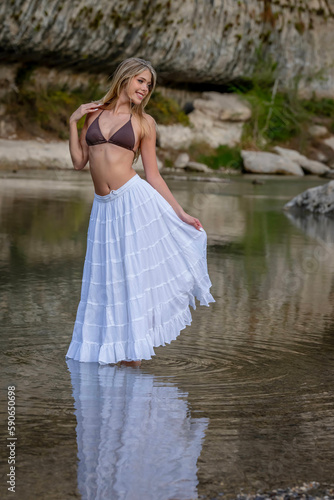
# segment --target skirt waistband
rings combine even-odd
[[[137,173],[119,188],[116,190],[111,190],[109,194],[105,195],[99,195],[95,193],[94,192],[94,197],[96,201],[101,202],[107,202],[111,201],[121,195],[131,187],[137,182],[141,180],[140,176]]]

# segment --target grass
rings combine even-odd
[[[101,93],[96,85],[91,84],[86,88],[78,88],[70,92],[66,85],[59,86],[53,85],[45,88],[38,92],[33,87],[26,85],[19,86],[19,92],[10,94],[8,98],[8,102],[13,117],[15,117],[19,125],[22,129],[31,131],[34,134],[38,135],[40,131],[44,131],[61,139],[68,139],[68,120],[71,113],[84,102],[88,102],[96,100],[101,97]],[[82,127],[84,120],[78,124]]]
[[[217,148],[213,148],[204,143],[191,143],[189,150],[189,154],[194,160],[205,164],[214,170],[217,170],[221,167],[239,170],[242,170],[242,164],[241,149],[239,146],[231,147],[225,145],[221,145]]]

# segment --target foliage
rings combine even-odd
[[[205,164],[216,171],[219,167],[238,169],[242,170],[242,160],[240,147],[230,147],[225,145],[221,145],[217,148],[213,148],[204,143],[196,142],[198,143],[192,143],[189,148],[189,154],[194,160]]]
[[[242,169],[242,162],[241,151],[239,147],[231,147],[224,145],[220,145],[215,151],[215,153],[211,155],[199,155],[197,160],[207,165],[213,169],[218,169],[221,167],[236,169]]]
[[[8,99],[12,115],[16,118],[21,127],[36,132],[40,129],[58,135],[59,139],[68,139],[68,119],[70,114],[82,103],[97,100],[101,97],[101,92],[96,84],[91,83],[86,87],[79,87],[70,91],[67,85],[49,85],[37,91],[30,82],[20,78],[20,85],[17,93],[12,92]],[[79,125],[82,127],[84,119]]]
[[[314,95],[311,99],[302,99],[298,97],[299,76],[295,77],[290,83],[284,90],[279,89],[283,86],[278,76],[278,65],[263,47],[259,47],[255,55],[254,70],[250,77],[230,85],[229,90],[238,94],[250,104],[252,111],[252,118],[244,125],[242,141],[242,147],[261,149],[270,149],[274,144],[287,141],[294,137],[298,137],[301,152],[306,146],[308,141],[308,128],[316,116],[329,117],[334,117],[334,99],[323,99],[317,100]],[[322,74],[315,74],[313,79],[320,79]],[[329,128],[334,131],[334,120]]]
[[[174,124],[179,123],[186,126],[189,126],[189,120],[188,116],[184,113],[178,104],[174,99],[165,97],[158,91],[155,91],[152,95],[145,109],[146,112],[154,117],[154,118],[159,124],[166,125]]]

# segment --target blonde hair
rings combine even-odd
[[[147,70],[151,72],[152,79],[148,94],[145,97],[139,104],[136,104],[130,100],[131,112],[139,118],[141,130],[141,139],[149,132],[149,127],[144,115],[144,109],[148,102],[156,86],[157,74],[150,62],[136,57],[132,57],[121,62],[112,76],[110,87],[107,93],[100,101],[100,103],[104,104],[106,109],[112,110],[115,107],[120,94],[123,89],[127,90],[132,78]],[[139,155],[140,146],[134,158],[136,161]]]

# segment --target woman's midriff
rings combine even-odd
[[[132,167],[134,154],[131,150],[127,150],[116,145],[110,144],[101,144],[89,148],[89,157],[90,171],[94,186],[95,193],[102,196],[109,194],[111,190],[117,190],[137,173],[135,171]]]

